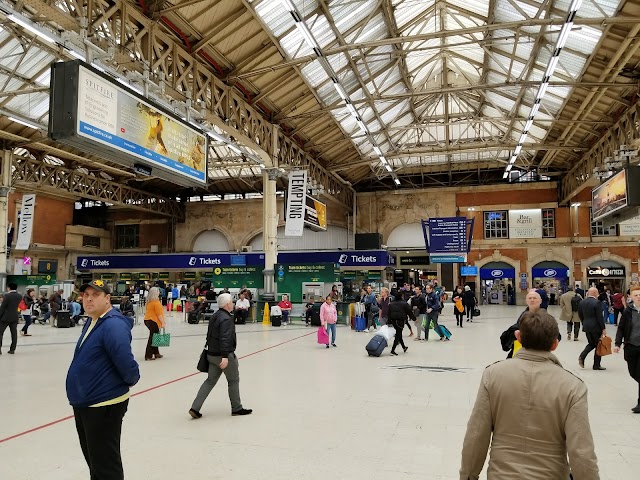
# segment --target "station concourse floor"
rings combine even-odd
[[[144,362],[144,349],[148,331],[141,322],[133,328],[133,348],[141,370],[141,380],[134,388],[123,426],[122,447],[126,478],[135,480],[248,479],[458,479],[462,439],[484,366],[504,358],[498,335],[517,318],[523,307],[482,306],[482,316],[460,329],[456,327],[450,303],[440,321],[453,332],[452,342],[439,342],[432,331],[428,344],[404,336],[410,351],[391,358],[388,347],[381,358],[368,357],[364,348],[371,335],[340,327],[337,331],[337,349],[316,345],[316,328],[296,324],[278,328],[253,323],[237,327],[242,405],[255,410],[251,416],[231,417],[225,378],[221,379],[201,410],[203,418],[193,421],[187,413],[205,374],[196,374],[195,366],[204,341],[207,324],[186,325],[180,312],[171,314],[167,329],[172,335],[172,347],[163,349],[164,359]],[[16,355],[6,355],[9,338],[7,331],[0,363],[1,407],[0,436],[0,478],[4,480],[88,480],[88,475],[65,394],[65,375],[81,328],[61,329],[35,325],[30,328],[31,337],[20,337]],[[604,373],[577,367],[577,356],[586,343],[583,333],[579,342],[562,342],[556,353],[563,365],[583,379],[588,384],[590,415],[602,479],[629,480],[639,478],[640,416],[629,411],[636,403],[637,384],[629,377],[622,354],[603,358]],[[616,335],[613,325],[608,327],[610,337]],[[548,310],[557,317],[558,306]],[[565,323],[560,321],[564,338]]]

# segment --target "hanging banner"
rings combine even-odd
[[[509,238],[542,238],[542,209],[528,209],[526,210],[509,210]]]
[[[313,198],[310,196],[306,196],[304,222],[305,225],[312,230],[317,231],[326,231],[327,227],[327,218],[326,205],[318,200]]]
[[[24,194],[23,196],[18,231],[18,235],[15,250],[28,250],[32,239],[33,222],[36,196],[35,194]]]
[[[305,223],[306,201],[307,175],[307,171],[292,171],[289,175],[289,179],[286,214],[285,233],[285,237],[302,237]]]

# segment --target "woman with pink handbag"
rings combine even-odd
[[[336,334],[337,310],[335,304],[333,303],[331,294],[327,296],[320,309],[320,315],[321,325],[320,329],[326,328],[326,348],[329,348],[329,332],[331,332],[332,339],[331,343],[334,348],[338,346],[335,344]],[[320,344],[320,330],[318,333],[318,341]]]

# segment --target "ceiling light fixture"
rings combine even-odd
[[[39,130],[43,129],[44,127],[35,122],[10,116],[6,118],[10,119],[9,120],[27,127]]]
[[[534,118],[538,112],[543,98],[549,86],[550,79],[553,75],[558,64],[560,54],[570,34],[577,11],[580,7],[583,0],[573,0],[569,7],[566,19],[560,30],[552,56],[549,61],[543,78],[541,82],[527,121],[524,127],[518,144],[503,174],[503,179],[507,178],[519,154],[533,124]]]
[[[24,28],[26,30],[38,37],[50,43],[55,44],[59,41],[55,39],[52,34],[47,33],[45,30],[37,26],[31,22],[21,15],[13,13],[7,16],[8,19]]]

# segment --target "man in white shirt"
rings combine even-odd
[[[245,324],[248,316],[248,312],[250,307],[250,303],[248,299],[246,299],[244,293],[240,293],[239,297],[235,304],[235,316],[234,323],[239,324]]]

